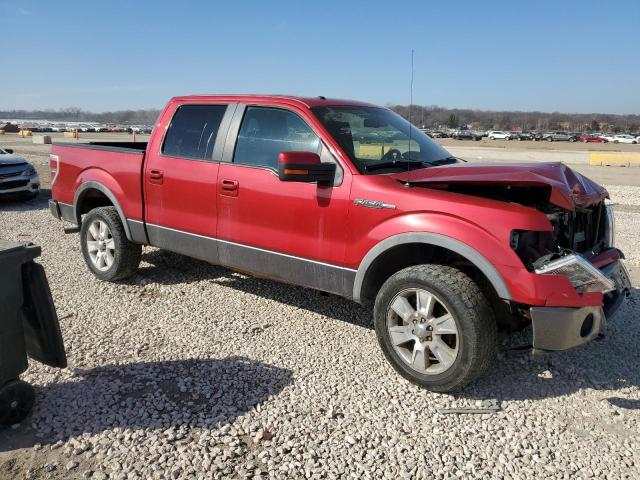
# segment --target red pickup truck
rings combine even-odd
[[[606,190],[560,163],[482,165],[464,163],[390,110],[361,102],[315,98],[231,95],[174,97],[160,115],[148,143],[117,143],[53,144],[50,162],[52,181],[51,214],[75,225],[66,231],[80,231],[81,248],[89,269],[101,280],[114,281],[133,275],[141,259],[141,245],[151,245],[256,275],[336,294],[373,306],[374,325],[383,352],[395,369],[407,379],[434,391],[457,390],[487,370],[495,356],[498,328],[518,329],[532,324],[532,345],[535,350],[563,350],[581,345],[604,333],[605,323],[621,305],[631,286],[619,251],[614,247],[612,211],[605,204]]]

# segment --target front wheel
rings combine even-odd
[[[475,283],[464,273],[451,267],[439,265],[418,265],[401,270],[389,278],[381,288],[376,298],[374,310],[374,321],[377,337],[386,358],[401,375],[410,381],[431,391],[444,392],[458,390],[488,370],[495,356],[497,345],[497,330],[495,318],[486,298]]]
[[[86,264],[97,278],[107,281],[114,281],[126,278],[134,274],[141,260],[141,245],[128,241],[122,222],[115,207],[100,207],[92,210],[83,218],[80,233],[82,251]]]

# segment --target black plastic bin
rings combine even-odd
[[[43,267],[32,260],[42,253],[38,246],[0,240],[0,425],[9,425],[21,421],[31,410],[34,400],[34,392],[32,387],[19,379],[19,375],[27,369],[29,357],[51,366],[62,368],[66,367],[66,356],[57,316]]]

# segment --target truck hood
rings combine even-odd
[[[551,188],[549,203],[568,210],[573,211],[576,207],[587,207],[598,203],[608,197],[608,192],[601,186],[563,164],[559,162],[552,163],[490,164],[459,164],[435,167],[394,174],[391,176],[402,182],[406,182],[408,177],[410,184],[443,188],[447,185],[504,186],[538,186]]]
[[[0,167],[15,165],[23,165],[27,164],[26,160],[19,156],[12,154],[0,154]]]

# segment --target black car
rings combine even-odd
[[[521,133],[517,133],[515,137],[515,140],[520,141],[527,140],[532,140],[534,135],[528,132],[519,132]]]
[[[455,132],[454,132],[452,136],[452,138],[459,140],[476,140],[476,141],[481,139],[481,136],[475,134],[470,130],[459,130]]]
[[[449,138],[449,136],[446,132],[438,131],[433,131],[429,133],[432,138]]]

